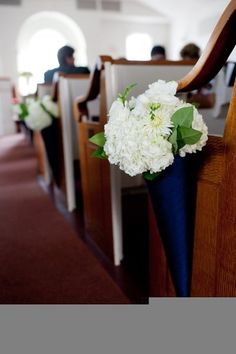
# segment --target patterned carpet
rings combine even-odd
[[[52,202],[36,183],[36,162],[33,149],[25,139],[23,135],[19,134],[0,138],[0,304],[127,304],[129,301],[76,234],[55,208]]]

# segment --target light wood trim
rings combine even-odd
[[[178,91],[189,91],[194,89],[198,89],[206,84],[213,78],[214,78],[223,66],[233,49],[236,43],[236,0],[231,0],[218,22],[212,34],[206,47],[198,61],[191,71],[182,79],[179,82],[178,87]]]
[[[71,79],[88,79],[90,76],[91,75],[86,73],[82,74],[84,73],[71,74],[60,72],[58,76],[59,77],[61,77]]]
[[[99,58],[95,66],[93,73],[92,72],[89,88],[87,93],[85,96],[81,96],[75,99],[74,102],[74,116],[76,121],[80,122],[83,116],[88,116],[88,112],[87,103],[92,100],[96,99],[100,92],[100,83],[101,71],[103,67]]]
[[[142,65],[146,66],[146,65],[150,66],[161,65],[192,65],[196,63],[196,60],[148,60],[144,61],[138,60],[116,59],[112,58],[111,56],[105,55],[101,55],[99,58],[98,63],[100,60],[100,67],[102,68],[105,62],[110,62],[111,64],[122,65],[129,65],[133,66],[138,65]]]
[[[88,102],[95,99],[99,95],[100,89],[100,79],[101,71],[103,68],[103,60],[107,60],[109,61],[111,57],[105,56],[101,57],[98,57],[93,73],[91,74],[91,78],[89,88],[86,95],[84,96],[78,97],[75,101],[74,111],[76,120],[80,121],[82,115],[88,115],[87,106],[87,102]]]

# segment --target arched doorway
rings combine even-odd
[[[26,95],[35,92],[37,83],[43,82],[43,75],[45,71],[54,67],[58,66],[57,57],[56,55],[59,48],[64,45],[68,44],[75,48],[75,65],[87,65],[87,53],[85,37],[77,24],[72,19],[65,15],[55,12],[40,12],[29,17],[24,23],[19,34],[17,44],[17,63],[19,75],[19,89],[21,94]],[[80,56],[76,56],[78,52]]]

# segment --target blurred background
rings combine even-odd
[[[194,42],[203,50],[216,23],[229,0],[181,0],[177,2],[173,0],[40,0],[0,0],[0,76],[9,77],[17,84],[21,95],[26,95],[36,92],[37,83],[43,82],[43,75],[45,71],[58,65],[56,54],[59,48],[66,44],[71,45],[75,50],[75,65],[87,66],[92,70],[98,55],[103,54],[110,55],[115,58],[124,58],[138,60],[149,60],[151,48],[155,45],[163,45],[166,49],[168,59],[180,59],[179,51],[187,42]],[[236,55],[235,50],[229,59],[235,61]]]

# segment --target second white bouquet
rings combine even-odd
[[[107,158],[111,164],[118,165],[120,169],[131,176],[143,174],[146,179],[152,180],[162,171],[174,162],[174,156],[179,154],[182,158],[188,153],[194,153],[201,150],[206,143],[208,130],[201,116],[193,104],[186,103],[177,97],[176,98],[177,82],[173,81],[167,82],[160,80],[150,85],[148,89],[136,98],[127,99],[134,85],[127,87],[124,92],[119,95],[116,101],[114,101],[110,109],[108,122],[104,128],[104,132],[96,134],[89,140],[98,146],[94,156],[102,158]]]
[[[59,109],[57,103],[53,102],[51,98],[51,97],[46,95],[40,100],[30,100],[27,105],[27,114],[24,119],[26,124],[29,128],[33,130],[40,131],[45,128],[50,126],[52,124],[52,120],[59,117]]]

